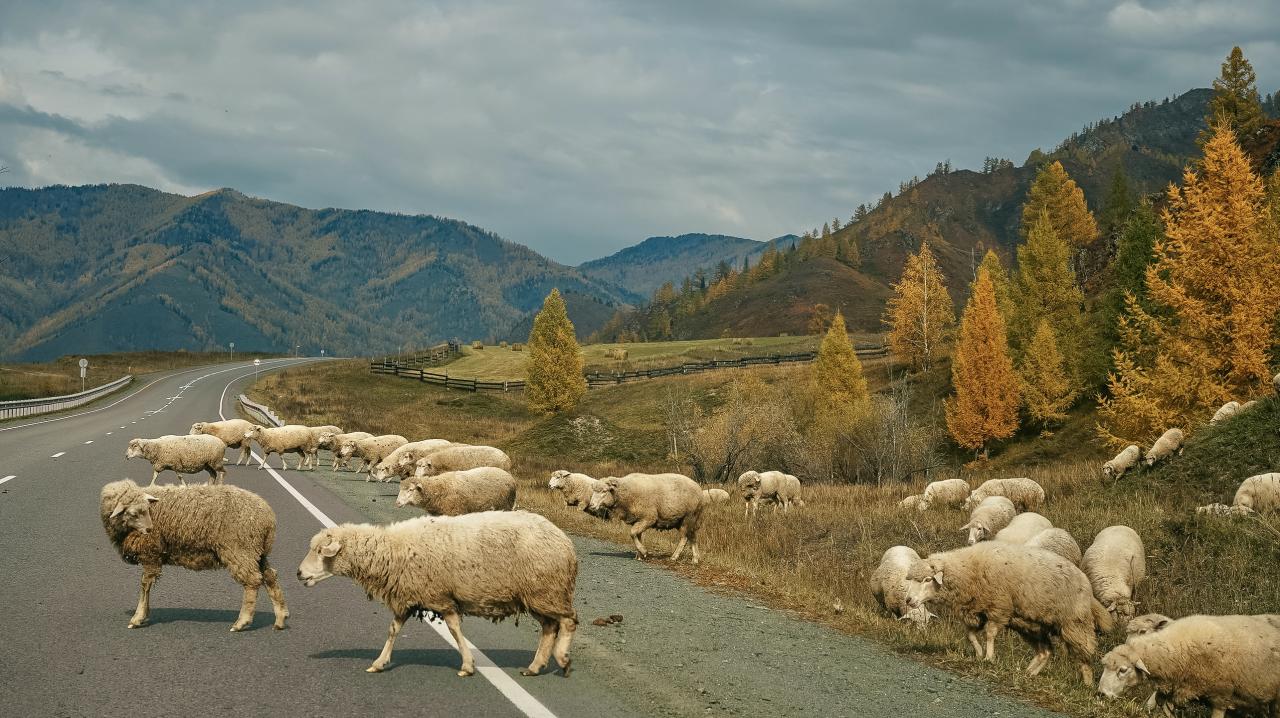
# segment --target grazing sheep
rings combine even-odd
[[[457,515],[487,511],[513,510],[516,494],[516,481],[507,471],[493,467],[480,467],[463,471],[445,472],[433,476],[405,478],[401,481],[399,494],[395,503],[397,507],[413,505],[432,515]]]
[[[1278,393],[1280,393],[1280,373],[1277,373],[1273,378],[1272,382],[1274,390]]]
[[[393,452],[409,442],[405,437],[398,435],[379,435],[371,438],[352,441],[344,441],[339,449],[339,455],[345,458],[353,456],[361,460],[361,465],[357,468],[356,473],[369,471]]]
[[[578,621],[573,601],[578,565],[572,542],[559,528],[541,516],[520,511],[476,513],[453,517],[420,517],[387,525],[346,524],[322,530],[311,539],[309,552],[299,566],[298,577],[309,587],[334,575],[349,576],[372,598],[377,597],[391,610],[392,620],[386,644],[367,672],[381,672],[388,666],[396,636],[410,616],[430,611],[443,617],[463,658],[458,676],[474,675],[474,659],[461,630],[461,616],[469,615],[498,620],[526,611],[541,623],[542,633],[532,661],[522,675],[537,675],[553,655],[567,677],[570,671],[569,649]]]
[[[494,447],[493,446],[456,446],[433,452],[415,461],[415,476],[429,476],[448,471],[460,471],[482,467],[494,467],[509,471],[512,465],[508,454]]]
[[[300,469],[305,458],[305,448],[311,440],[311,431],[309,427],[298,425],[288,425],[280,427],[267,427],[255,425],[246,433],[245,438],[257,442],[262,453],[262,462],[259,467],[260,470],[269,467],[268,459],[272,453],[281,455],[282,469],[288,469],[286,454],[293,453],[299,456],[296,468]]]
[[[1280,473],[1268,473],[1254,476],[1246,479],[1242,482],[1235,495],[1233,504],[1236,511],[1242,513],[1265,513],[1280,510]]]
[[[341,447],[348,442],[354,447],[354,442],[360,439],[372,438],[373,434],[366,432],[358,432],[336,433],[327,431],[320,434],[318,444],[319,448],[328,449],[332,454],[332,461],[331,468],[336,471],[347,467],[351,454],[347,452],[345,456],[340,453]]]
[[[342,434],[343,430],[339,427],[331,425],[325,425],[323,426],[308,427],[310,433],[310,437],[304,446],[304,465],[313,470],[317,468],[319,448],[322,448],[321,441],[322,437],[326,434]],[[300,470],[304,466],[299,466]]]
[[[1245,510],[1233,506],[1220,503],[1214,503],[1202,506],[1196,508],[1196,514],[1202,515],[1219,516],[1230,516],[1245,513]]]
[[[910,620],[917,625],[925,625],[932,616],[924,606],[911,607],[907,605],[907,585],[905,579],[912,564],[921,559],[915,550],[905,546],[895,546],[885,551],[879,565],[869,581],[869,586],[873,595],[881,606],[900,620]]]
[[[805,505],[801,497],[801,484],[797,477],[777,471],[758,472],[754,471],[746,471],[738,479],[738,486],[743,495],[745,503],[744,515],[756,513],[760,502],[773,502],[775,513],[781,506],[785,514],[793,503],[801,507]]]
[[[900,508],[921,511],[925,510],[922,503],[923,495],[921,494],[913,494],[902,499],[898,505]]]
[[[993,662],[995,637],[1007,625],[1034,647],[1036,654],[1026,670],[1029,675],[1037,675],[1052,655],[1052,638],[1060,638],[1077,662],[1084,682],[1092,685],[1091,662],[1096,649],[1096,628],[1110,629],[1112,622],[1105,609],[1093,598],[1087,577],[1065,559],[1051,553],[998,542],[987,542],[935,555],[913,563],[908,572],[908,605],[913,608],[936,602],[952,607],[967,627],[969,641],[979,656]],[[978,635],[979,630],[985,635],[985,651]]]
[[[1027,543],[1030,539],[1046,529],[1053,528],[1052,522],[1040,514],[1032,512],[1025,512],[1017,515],[1003,528],[996,533],[993,540],[1019,545]]]
[[[1144,545],[1140,537],[1132,528],[1123,525],[1108,527],[1099,532],[1093,543],[1084,553],[1081,565],[1091,584],[1096,598],[1114,618],[1126,621],[1134,616],[1136,604],[1133,599],[1137,587],[1146,576]]]
[[[1118,479],[1125,473],[1138,465],[1142,457],[1140,448],[1135,445],[1129,445],[1112,459],[1103,464],[1103,473],[1107,478]]]
[[[1160,630],[1172,622],[1172,619],[1162,614],[1152,613],[1136,617],[1128,621],[1125,628],[1126,636],[1131,637],[1137,635],[1145,635]]]
[[[1280,654],[1280,615],[1237,615],[1219,616],[1195,615],[1172,621],[1155,632],[1130,637],[1125,643],[1111,650],[1103,658],[1103,672],[1096,689],[1100,695],[1114,699],[1144,680],[1152,682],[1156,692],[1147,704],[1168,703],[1179,706],[1198,701],[1208,702],[1214,718],[1223,718],[1227,711],[1261,709],[1272,715],[1280,714],[1280,672],[1277,668],[1277,658]]]
[[[1049,551],[1062,557],[1078,567],[1082,559],[1082,553],[1078,544],[1068,531],[1061,528],[1049,528],[1038,533],[1024,544],[1027,548],[1036,548]]]
[[[188,434],[192,435],[207,434],[221,439],[228,448],[240,448],[240,453],[235,465],[250,461],[251,448],[250,443],[245,440],[245,433],[254,425],[250,422],[242,419],[232,419],[223,421],[209,422],[197,422],[192,425]]]
[[[717,488],[712,488],[703,490],[707,503],[720,503],[727,502],[730,498],[729,492],[723,489]]]
[[[152,439],[136,438],[130,441],[126,450],[126,459],[142,457],[152,464],[153,474],[150,485],[154,485],[159,473],[169,469],[178,474],[179,481],[185,485],[184,475],[204,470],[210,474],[210,483],[220,484],[225,476],[225,461],[226,443],[213,435],[199,434],[195,435],[167,435]]]
[[[964,509],[969,510],[981,504],[987,497],[1002,496],[1012,501],[1019,511],[1039,511],[1045,500],[1045,492],[1037,482],[1027,478],[1013,478],[1009,479],[993,479],[985,482],[971,493],[963,504]]]
[[[922,500],[917,508],[922,511],[931,508],[937,504],[948,508],[957,508],[962,506],[971,493],[968,483],[962,479],[949,479],[932,482],[927,485],[922,495]]]
[[[386,456],[372,468],[365,480],[389,481],[392,477],[405,478],[413,475],[415,461],[426,453],[453,446],[453,442],[442,439],[429,439],[413,442],[409,442],[400,446]]]
[[[971,512],[969,522],[959,528],[963,531],[968,530],[968,541],[969,545],[992,538],[998,532],[1009,524],[1017,514],[1017,510],[1012,501],[1002,496],[992,496],[985,499]]]
[[[242,631],[252,622],[259,587],[265,585],[274,609],[276,630],[283,629],[289,613],[276,574],[267,561],[274,541],[276,520],[271,508],[261,497],[232,485],[170,486],[151,487],[145,491],[129,479],[106,484],[100,493],[101,520],[110,540],[126,563],[143,566],[140,597],[127,627],[136,628],[148,624],[150,589],[162,573],[162,565],[175,565],[194,570],[227,568],[235,581],[244,587],[241,609],[230,631]]]
[[[1240,403],[1236,401],[1229,401],[1217,410],[1210,421],[1210,425],[1215,425],[1232,417],[1238,413],[1242,408]]]
[[[553,472],[548,484],[549,488],[560,492],[567,506],[571,507],[578,506],[582,511],[586,511],[591,494],[601,481],[581,473],[573,473],[562,469]]]
[[[1240,405],[1240,413],[1248,410],[1257,404],[1257,400],[1252,400],[1245,402]]]
[[[1147,466],[1152,467],[1158,462],[1175,453],[1182,455],[1184,448],[1184,434],[1180,428],[1171,428],[1166,431],[1153,445],[1146,453],[1145,460]]]
[[[692,544],[692,560],[695,565],[701,560],[697,535],[705,503],[700,486],[690,478],[676,473],[652,474],[632,473],[620,478],[607,478],[592,493],[587,510],[596,516],[620,519],[632,527],[630,531],[637,551],[637,559],[648,558],[642,541],[643,533],[649,529],[677,529],[681,537],[671,557],[672,562],[678,559],[687,543]]]

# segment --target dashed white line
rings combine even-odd
[[[111,431],[107,432],[106,433],[107,437],[108,436],[112,435],[113,432],[109,432]]]
[[[86,445],[94,443],[94,441],[92,440],[87,440],[83,442]]]
[[[62,456],[66,453],[64,450],[63,452],[59,452],[52,455],[51,456],[50,458],[57,458]]]
[[[0,478],[0,484],[6,483],[7,482],[17,477],[14,475],[9,475],[2,478]]]

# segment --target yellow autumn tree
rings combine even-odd
[[[979,266],[980,269],[985,269],[992,283],[998,309],[1007,326],[1012,320],[1014,309],[1014,303],[1010,278],[999,257],[994,250],[988,250]],[[972,283],[969,291],[972,291]]]
[[[820,345],[813,369],[813,392],[819,414],[828,416],[840,424],[847,424],[866,415],[870,402],[867,383],[860,363],[848,334],[842,313],[837,311]]]
[[[557,413],[575,408],[587,390],[583,370],[583,357],[575,335],[574,327],[568,316],[565,303],[558,290],[554,288],[544,301],[543,307],[535,317],[527,346],[526,373],[526,396],[532,409],[546,413]]]
[[[1067,416],[1066,412],[1078,395],[1068,374],[1052,326],[1047,319],[1042,319],[1025,351],[1020,370],[1022,399],[1028,415],[1045,430],[1051,425],[1061,423]]]
[[[1204,157],[1195,170],[1185,170],[1182,188],[1170,187],[1164,215],[1165,236],[1156,240],[1153,263],[1146,271],[1147,299],[1143,305],[1128,296],[1107,397],[1101,401],[1099,435],[1112,446],[1149,442],[1174,425],[1188,432],[1206,421],[1222,403],[1263,394],[1269,380],[1268,360],[1280,305],[1280,238],[1270,228],[1262,181],[1253,173],[1228,124],[1218,123],[1204,149]]]
[[[888,302],[885,321],[890,326],[889,343],[894,352],[909,359],[918,369],[929,370],[932,360],[944,352],[955,324],[954,307],[940,270],[927,242],[922,242],[919,252],[907,258],[900,281],[893,286],[893,293]]]
[[[1055,233],[1074,250],[1094,242],[1099,234],[1096,222],[1086,203],[1083,191],[1068,174],[1059,161],[1054,161],[1041,167],[1030,187],[1026,201],[1023,207],[1021,231],[1026,237],[1043,211],[1048,213]]]
[[[985,269],[979,269],[973,292],[964,311],[952,363],[952,378],[955,395],[945,401],[945,419],[949,432],[957,444],[986,456],[991,441],[1011,437],[1018,427],[1019,384],[1009,353],[1005,325],[996,305],[993,284]]]

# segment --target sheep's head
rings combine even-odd
[[[1115,470],[1110,461],[1103,465],[1103,473],[1106,478],[1114,478]]]
[[[309,551],[300,564],[297,573],[298,579],[310,588],[321,581],[334,575],[333,568],[334,559],[338,556],[342,548],[341,541],[332,529],[325,529],[314,536],[311,541]]]
[[[423,457],[414,462],[414,476],[419,478],[434,475],[435,473],[433,462],[427,457]]]
[[[609,478],[597,484],[592,493],[588,502],[587,511],[598,516],[605,516],[616,505],[617,499],[618,478]]]
[[[146,534],[153,528],[150,506],[160,500],[156,497],[151,495],[134,485],[119,495],[108,518],[110,522],[120,527]]]
[[[412,451],[404,451],[397,456],[396,467],[406,467],[415,464],[418,460],[419,457]]]
[[[962,504],[962,509],[966,511],[970,511],[980,503],[981,499],[977,495],[975,491],[967,497]]]
[[[341,442],[334,452],[341,458],[348,458],[352,456],[356,447],[356,440],[352,439],[348,439]]]
[[[265,427],[255,424],[245,431],[244,438],[247,439],[256,439],[260,437],[265,430]]]
[[[1139,616],[1130,620],[1126,626],[1126,636],[1143,635],[1160,630],[1169,624],[1173,620],[1168,617],[1161,614],[1152,613]]]
[[[373,480],[384,481],[393,473],[391,465],[384,459],[373,468],[370,475]]]
[[[1118,698],[1127,690],[1136,685],[1144,678],[1150,675],[1148,670],[1132,645],[1125,643],[1107,653],[1102,659],[1103,671],[1097,687],[1097,694],[1110,698]]]
[[[425,493],[425,490],[419,477],[404,478],[400,483],[400,489],[395,504],[398,508],[410,505],[418,506],[422,505]]]
[[[130,441],[126,450],[126,458],[130,459],[139,457],[143,455],[143,447],[145,440],[140,438],[135,438]]]
[[[566,483],[565,478],[571,473],[566,470],[561,469],[552,473],[548,485],[550,489],[561,489],[565,487]]]
[[[200,434],[204,432],[206,426],[206,422],[197,422],[192,425],[188,435],[195,435]]]
[[[1138,604],[1128,597],[1117,597],[1111,601],[1104,604],[1106,609],[1115,621],[1126,622],[1131,619],[1136,615],[1136,607]]]
[[[972,545],[990,538],[992,534],[989,527],[980,521],[972,520],[961,528],[962,531],[968,531],[968,537],[967,541],[968,545]]]
[[[927,620],[926,604],[935,599],[944,584],[944,571],[940,562],[932,559],[926,559],[913,562],[905,577],[906,593],[906,601],[910,609],[907,616],[919,616],[923,611]]]
[[[320,433],[317,443],[320,448],[330,448],[337,434],[331,431],[325,431]]]
[[[750,500],[759,494],[762,480],[760,474],[755,471],[746,471],[738,479],[738,487],[742,492],[745,500]]]

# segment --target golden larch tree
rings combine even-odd
[[[1009,437],[1016,432],[1019,422],[1019,383],[1009,353],[1005,324],[997,308],[993,284],[985,269],[979,269],[973,292],[964,311],[952,362],[952,378],[955,395],[945,401],[945,419],[949,432],[958,445],[986,455],[989,442]]]
[[[813,390],[819,414],[827,414],[841,422],[851,422],[865,415],[869,408],[870,400],[867,383],[861,365],[848,334],[842,313],[837,311],[820,345],[813,369]]]
[[[1023,236],[1027,236],[1042,212],[1048,212],[1054,230],[1059,237],[1074,249],[1082,247],[1095,241],[1099,234],[1096,222],[1086,203],[1083,191],[1068,174],[1059,161],[1056,160],[1041,167],[1031,185],[1023,208],[1021,229]]]
[[[893,293],[888,302],[885,321],[890,326],[889,343],[894,352],[909,359],[916,367],[926,370],[930,368],[932,360],[944,352],[955,324],[954,306],[940,270],[927,242],[923,242],[918,253],[908,256],[899,282],[893,286]]]
[[[1147,304],[1128,299],[1120,328],[1121,341],[1114,353],[1115,369],[1109,379],[1109,395],[1101,401],[1099,432],[1104,441],[1116,446],[1150,441],[1172,425],[1190,433],[1226,401],[1246,399],[1266,392],[1270,378],[1268,362],[1280,306],[1280,238],[1270,228],[1262,180],[1255,175],[1228,124],[1219,122],[1205,147],[1204,157],[1195,170],[1186,170],[1181,188],[1170,186],[1164,217],[1165,236],[1156,240],[1153,264],[1146,269]]]
[[[1022,399],[1029,417],[1046,429],[1051,425],[1060,423],[1067,417],[1066,413],[1078,395],[1069,376],[1052,327],[1047,319],[1042,319],[1025,351],[1020,370]]]
[[[544,301],[543,307],[535,317],[527,346],[526,373],[526,396],[532,409],[546,413],[557,413],[575,408],[587,390],[583,370],[583,357],[575,335],[575,329],[567,314],[566,305],[558,290],[554,288]]]

